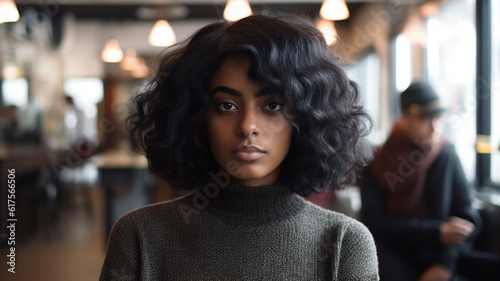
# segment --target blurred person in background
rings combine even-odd
[[[83,111],[75,105],[74,98],[68,95],[65,98],[65,105],[66,103],[64,122],[65,126],[64,128],[67,150],[63,152],[64,156],[61,160],[66,165],[72,167],[80,166],[83,162],[95,153],[97,145],[96,141],[92,140],[88,137],[89,133],[85,122],[89,123]]]
[[[35,104],[31,103],[22,109],[15,105],[10,105],[0,108],[0,139],[10,144],[25,145],[40,145],[42,138],[41,111]]]
[[[8,143],[12,143],[18,140],[19,136],[18,135],[18,110],[17,106],[13,105],[9,105],[0,109],[0,139]]]
[[[65,136],[67,145],[70,149],[78,146],[79,144],[85,137],[83,133],[83,117],[84,119],[83,113],[75,104],[73,98],[70,96],[65,96],[65,105],[66,103],[64,120],[65,128]]]
[[[441,112],[445,110],[440,104],[438,95],[427,83],[415,82],[400,94],[401,117],[396,123],[386,142],[374,154],[374,159],[366,169],[361,188],[362,200],[361,218],[374,235],[379,256],[380,272],[381,280],[390,281],[412,280],[429,281],[461,280],[455,278],[458,260],[471,250],[475,236],[481,231],[481,220],[477,211],[472,207],[470,194],[471,190],[454,147],[439,134]]]

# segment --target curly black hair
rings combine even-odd
[[[348,78],[321,34],[308,20],[293,16],[279,16],[253,15],[233,23],[221,22],[205,26],[183,43],[167,51],[161,61],[157,73],[144,92],[135,98],[135,111],[127,121],[133,145],[137,151],[146,155],[151,171],[170,183],[185,189],[201,187],[210,180],[209,174],[218,168],[210,151],[207,138],[202,133],[211,100],[206,88],[212,74],[228,56],[243,55],[250,60],[249,78],[258,82],[266,91],[283,94],[283,103],[289,104],[292,112],[285,112],[283,107],[283,113],[294,127],[290,149],[282,164],[280,179],[298,194],[309,195],[340,187],[352,181],[361,167],[366,165],[371,154],[364,138],[372,128],[372,121],[359,103],[359,91],[357,85]]]

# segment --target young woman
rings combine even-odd
[[[187,195],[177,199],[144,207],[124,215],[113,227],[100,280],[378,280],[378,265],[373,238],[364,225],[344,215],[323,209],[303,199],[304,196],[339,187],[351,180],[356,170],[365,163],[368,153],[363,140],[369,118],[358,103],[358,91],[356,85],[348,79],[325,42],[321,33],[307,22],[293,17],[274,17],[260,15],[248,17],[233,23],[215,23],[202,28],[183,45],[165,54],[150,88],[136,98],[136,112],[129,120],[132,139],[137,148],[147,156],[151,171],[178,187],[193,190]]]

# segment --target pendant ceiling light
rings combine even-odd
[[[18,78],[22,76],[22,69],[13,62],[8,61],[6,62],[5,62],[2,70],[2,74],[4,79],[13,79]]]
[[[348,18],[350,14],[346,4],[345,0],[324,0],[320,10],[320,15],[323,19],[328,20],[343,20]]]
[[[248,1],[249,0],[228,0],[224,10],[223,17],[228,21],[236,21],[245,17],[252,15],[252,10]]]
[[[123,52],[120,46],[118,40],[117,40],[113,38],[109,40],[108,40],[101,54],[101,58],[104,62],[113,63],[117,63],[123,60]]]
[[[0,23],[7,22],[17,22],[19,19],[19,13],[15,3],[13,0],[0,0]]]
[[[155,24],[150,33],[149,38],[149,43],[153,46],[165,47],[170,46],[176,43],[176,37],[174,32],[172,28],[169,23],[165,20],[158,20]]]
[[[134,48],[129,48],[125,50],[125,55],[123,59],[120,64],[120,67],[124,70],[128,71],[132,71],[136,68],[138,64],[138,60],[137,53]]]

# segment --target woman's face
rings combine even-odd
[[[284,117],[281,111],[282,104],[279,95],[273,96],[261,92],[262,88],[259,84],[248,78],[249,62],[245,57],[230,57],[224,61],[220,68],[214,72],[209,82],[208,91],[212,98],[210,109],[207,116],[206,125],[207,135],[211,152],[220,168],[228,173],[232,182],[250,186],[255,186],[275,183],[278,178],[281,164],[288,153],[291,141],[293,127]]]

